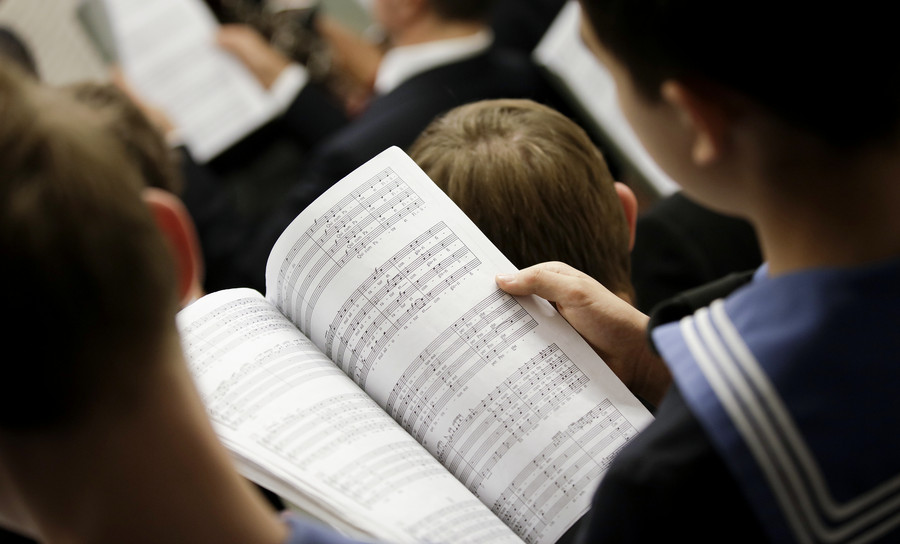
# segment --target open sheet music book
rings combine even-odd
[[[495,286],[494,275],[515,268],[433,182],[400,149],[391,147],[339,182],[296,218],[274,246],[267,264],[267,296],[243,288],[206,295],[182,311],[177,318],[190,368],[219,435],[236,459],[241,473],[351,536],[394,542],[504,542],[553,543],[587,511],[595,488],[615,454],[651,420],[651,416],[586,343],[545,300],[510,297]]]

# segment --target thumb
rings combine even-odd
[[[568,265],[558,262],[549,262],[532,266],[512,274],[501,274],[496,276],[495,280],[498,286],[506,292],[515,295],[536,295],[551,301],[568,302],[573,295],[573,288],[589,277]]]

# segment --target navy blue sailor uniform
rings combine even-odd
[[[769,278],[765,266],[734,292],[691,314],[652,330],[653,343],[670,368],[675,382],[656,411],[656,420],[619,454],[598,490],[580,536],[582,542],[642,542],[684,535],[692,542],[817,542],[840,543],[900,542],[900,412],[894,400],[900,395],[900,258],[863,267],[810,270]]]

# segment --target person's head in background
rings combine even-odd
[[[546,261],[563,261],[594,277],[612,291],[629,301],[634,298],[630,279],[630,256],[637,211],[636,198],[626,186],[613,180],[602,154],[579,126],[557,111],[529,100],[487,100],[458,107],[437,119],[423,132],[410,149],[410,155],[435,182],[472,220],[517,267],[522,268]]]
[[[835,213],[845,206],[844,215],[863,211],[849,209],[848,192],[865,181],[847,176],[873,178],[857,170],[859,162],[896,153],[900,120],[900,72],[891,60],[898,44],[888,3],[811,11],[798,5],[767,1],[744,5],[718,1],[672,2],[657,0],[581,0],[584,15],[581,37],[615,76],[621,107],[652,156],[691,196],[718,210],[758,218],[775,212],[762,210],[777,202],[786,217],[794,204],[828,202]]]
[[[11,62],[17,65],[24,71],[33,77],[38,78],[39,74],[34,57],[25,43],[14,30],[6,27],[0,26],[0,64],[7,62]]]
[[[79,107],[60,92],[27,80],[17,69],[0,66],[0,192],[0,252],[5,263],[0,274],[2,306],[14,316],[5,329],[6,351],[0,400],[0,429],[37,429],[62,425],[87,414],[100,384],[121,379],[127,384],[137,377],[146,361],[135,352],[134,346],[162,346],[173,332],[172,318],[177,306],[173,260],[140,194],[144,184],[139,172],[127,161],[119,143],[100,127],[89,110]],[[119,367],[109,363],[118,360],[128,363]]]
[[[201,522],[210,517],[196,508],[218,510],[219,521],[234,526],[225,533],[284,535],[274,516],[235,471],[211,428],[184,361],[174,317],[187,294],[176,257],[185,238],[173,218],[171,193],[147,186],[138,163],[110,128],[114,123],[104,112],[85,106],[64,90],[44,87],[15,67],[0,65],[0,258],[10,265],[0,268],[0,305],[13,316],[4,329],[5,347],[0,384],[0,526],[45,541],[129,541],[138,534],[143,541],[213,541],[197,533],[217,529]]]
[[[140,178],[149,191],[144,191],[144,197],[152,206],[158,225],[165,233],[176,258],[181,306],[202,295],[203,264],[193,220],[179,198],[183,188],[183,180],[179,164],[180,157],[167,143],[159,127],[152,122],[126,92],[112,84],[86,82],[68,86],[63,89],[92,112],[96,118],[115,138],[123,147],[131,164],[139,167]]]
[[[155,345],[167,332],[178,303],[175,267],[172,256],[153,219],[152,208],[140,198],[147,191],[139,170],[132,165],[121,144],[109,133],[93,111],[80,106],[63,93],[27,80],[19,70],[0,66],[0,154],[2,223],[0,238],[4,262],[16,264],[2,267],[3,306],[17,316],[10,324],[7,362],[43,361],[41,365],[4,364],[4,388],[0,424],[5,427],[55,424],[61,417],[76,417],[84,407],[74,408],[73,402],[90,396],[58,391],[66,383],[75,383],[74,391],[117,374],[113,369],[95,368],[76,378],[72,370],[80,364],[89,369],[95,361],[114,359],[116,354],[135,345]],[[48,334],[53,341],[38,340]]]
[[[112,83],[83,82],[67,86],[63,89],[69,93],[81,104],[85,105],[97,114],[119,142],[123,144],[132,162],[138,166],[147,186],[164,190],[179,196],[183,188],[183,178],[179,167],[180,155],[167,144],[161,131],[127,93]]]

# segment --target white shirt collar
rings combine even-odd
[[[468,36],[392,48],[384,55],[377,72],[374,88],[376,93],[382,95],[390,92],[403,83],[414,76],[439,66],[445,65],[478,55],[489,48],[493,40],[493,34],[487,30],[481,30],[476,33]]]

